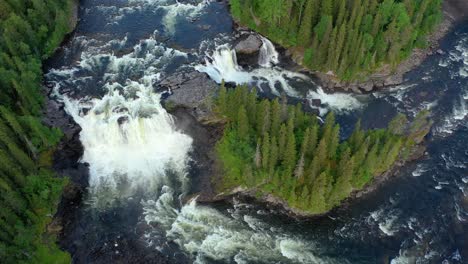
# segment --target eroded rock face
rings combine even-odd
[[[242,40],[241,40],[236,44],[234,48],[237,54],[253,55],[259,52],[260,49],[262,45],[262,41],[261,40],[258,36],[251,34],[246,38]]]

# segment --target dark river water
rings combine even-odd
[[[89,164],[89,184],[87,194],[62,238],[61,246],[72,254],[75,263],[392,263],[468,263],[468,128],[467,124],[468,76],[468,23],[457,26],[440,44],[444,54],[431,56],[419,67],[405,76],[405,84],[368,95],[327,94],[307,76],[288,70],[274,50],[265,51],[266,60],[245,70],[238,65],[230,49],[235,31],[225,3],[213,1],[134,0],[82,0],[77,31],[63,50],[50,61],[46,80],[55,85],[51,98],[65,104],[65,111],[83,128],[79,138],[85,147],[81,162]],[[269,97],[284,92],[294,100],[319,98],[324,105],[318,110],[322,115],[331,109],[337,112],[345,134],[352,130],[354,122],[360,117],[367,128],[383,127],[398,111],[412,116],[422,109],[430,109],[435,123],[428,140],[427,154],[423,159],[409,164],[377,191],[325,217],[307,221],[293,219],[259,205],[236,201],[232,204],[198,205],[194,202],[182,205],[179,198],[190,191],[192,138],[175,129],[174,120],[160,105],[161,95],[155,92],[158,82],[177,71],[205,71],[212,79],[256,85]],[[270,41],[263,39],[265,46]]]

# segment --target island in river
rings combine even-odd
[[[287,104],[285,96],[280,100],[258,100],[256,89],[248,89],[246,85],[227,90],[223,83],[214,102],[209,121],[222,124],[224,131],[215,148],[215,164],[219,175],[211,180],[218,194],[213,199],[225,198],[236,194],[255,197],[273,204],[280,204],[288,211],[298,215],[308,216],[325,214],[351,196],[369,186],[375,181],[379,182],[408,160],[418,158],[424,153],[422,143],[432,124],[427,111],[420,112],[411,123],[400,113],[390,123],[387,129],[382,129],[363,131],[358,121],[351,136],[345,140],[341,140],[340,125],[336,123],[334,112],[328,114],[323,125],[319,125],[319,120],[315,115],[304,112],[301,103],[294,106]]]

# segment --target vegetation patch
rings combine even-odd
[[[324,124],[320,125],[316,116],[304,112],[300,104],[293,106],[287,104],[285,99],[258,100],[255,88],[250,91],[245,85],[228,90],[222,85],[215,103],[215,113],[226,120],[224,135],[215,147],[223,172],[222,182],[218,187],[218,191],[231,191],[237,188],[252,190],[264,195],[270,194],[287,202],[289,207],[312,214],[320,214],[328,211],[338,205],[354,191],[361,189],[375,178],[392,168],[398,160],[408,159],[411,148],[421,142],[431,126],[427,111],[421,112],[410,124],[404,115],[399,114],[392,120],[387,129],[363,130],[358,121],[352,134],[347,140],[341,140],[340,127],[335,121],[334,113],[328,113]]]
[[[295,51],[301,58],[302,64],[311,69],[327,73],[331,71],[341,80],[361,80],[386,65],[395,68],[401,61],[409,56],[414,48],[423,48],[427,46],[426,36],[431,33],[442,17],[441,0],[354,0],[350,1],[324,0],[231,0],[231,13],[241,23],[267,36],[272,40]]]
[[[56,128],[50,128],[42,124],[41,117],[44,99],[41,93],[42,71],[42,61],[52,55],[66,34],[71,31],[69,20],[72,8],[72,0],[0,0],[0,118],[0,258],[2,263],[71,263],[70,256],[59,249],[55,243],[55,236],[44,233],[56,209],[61,192],[66,180],[57,178],[50,168],[54,146],[58,143],[63,134]]]

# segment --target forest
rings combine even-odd
[[[231,13],[242,24],[265,35],[274,41],[292,50],[295,55],[299,55],[302,64],[313,70],[335,75],[338,79],[347,81],[356,80],[365,80],[370,74],[386,68],[394,69],[399,63],[410,55],[414,48],[424,48],[428,45],[426,38],[434,29],[442,17],[441,0],[231,0]]]
[[[399,114],[391,121],[386,129],[363,130],[359,121],[355,126],[354,132],[344,141],[340,132],[340,125],[336,123],[334,113],[330,112],[326,117],[324,124],[320,124],[317,117],[303,111],[301,104],[294,106],[287,104],[285,97],[271,101],[267,99],[259,100],[255,89],[250,90],[245,86],[227,90],[222,84],[215,105],[215,111],[219,117],[226,121],[223,137],[218,143],[216,149],[223,172],[222,184],[216,187],[222,191],[228,191],[240,186],[256,191],[258,195],[271,194],[287,202],[290,207],[311,214],[325,213],[337,205],[354,191],[361,189],[375,178],[392,168],[396,162],[406,160],[410,154],[414,145],[422,141],[431,126],[427,111],[421,111],[411,123],[403,114]]]
[[[0,0],[0,109],[0,258],[2,263],[70,263],[69,254],[60,251],[56,246],[54,237],[44,233],[55,211],[65,180],[56,177],[51,169],[52,157],[54,147],[59,141],[62,135],[60,130],[42,125],[41,118],[44,101],[41,91],[42,75],[42,61],[48,58],[60,44],[66,34],[71,31],[69,19],[72,6],[72,0]]]

